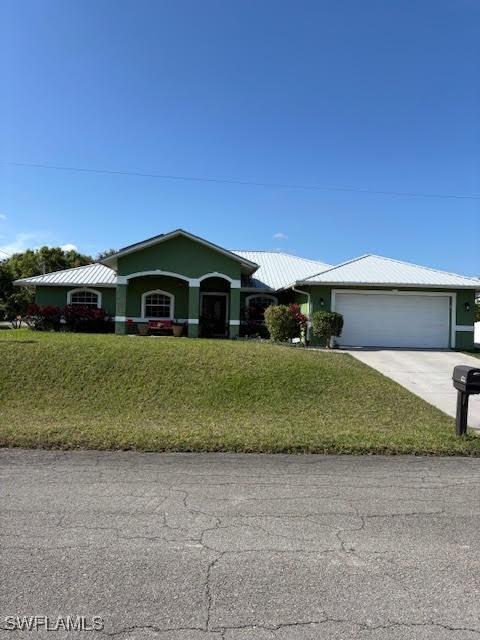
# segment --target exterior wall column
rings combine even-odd
[[[230,310],[229,327],[229,338],[235,338],[239,336],[240,322],[240,286],[235,286],[233,282],[230,289],[230,302],[229,306]]]
[[[125,335],[127,331],[126,305],[128,284],[121,284],[117,283],[116,290],[116,304],[115,327],[115,333],[121,335]]]
[[[199,333],[199,311],[200,291],[200,287],[198,282],[198,286],[189,285],[188,312],[188,337],[198,337]]]

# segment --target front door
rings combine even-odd
[[[200,323],[201,335],[204,337],[226,337],[227,333],[227,295],[219,293],[201,293],[201,316]]]

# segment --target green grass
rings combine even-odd
[[[0,446],[198,451],[388,453],[480,455],[480,437],[455,438],[453,420],[396,384],[346,354],[326,353],[239,341],[214,341],[170,338],[162,339],[120,337],[109,335],[54,334],[4,330],[0,334]]]

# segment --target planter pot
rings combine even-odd
[[[183,332],[184,326],[183,324],[173,324],[172,326],[172,330],[173,336],[177,337],[181,337]]]
[[[146,324],[138,324],[137,327],[138,334],[141,336],[148,336],[149,332],[149,326]]]

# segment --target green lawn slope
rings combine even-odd
[[[258,343],[166,338],[146,338],[106,335],[60,334],[5,330],[0,332],[0,446],[197,451],[386,453],[448,454],[480,455],[480,437],[455,438],[453,420],[396,384],[346,354],[317,352]]]

